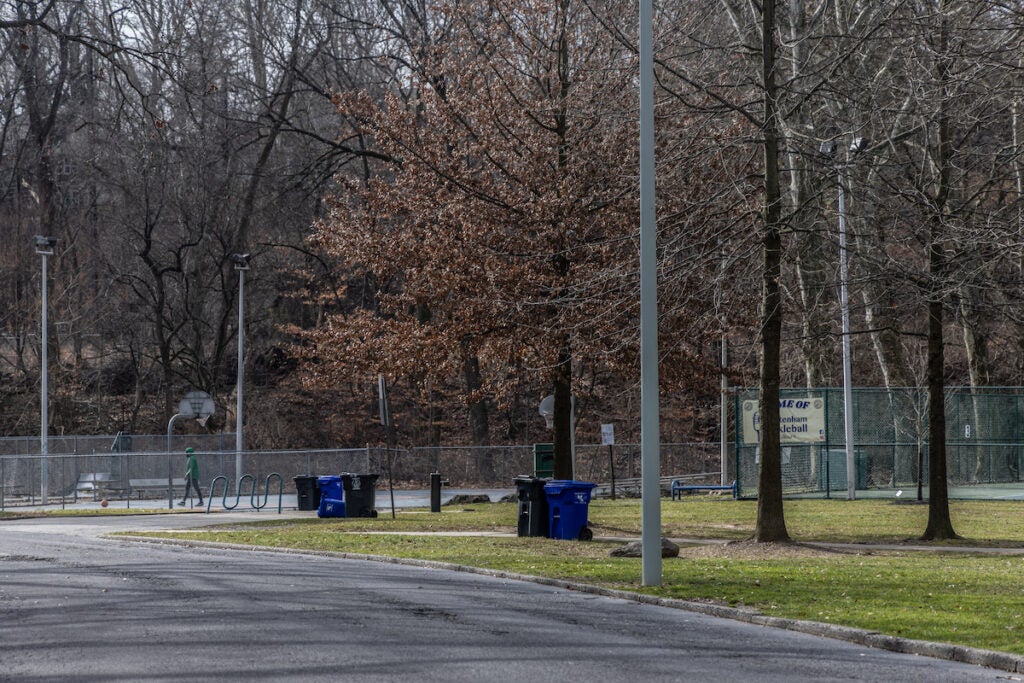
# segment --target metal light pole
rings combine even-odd
[[[846,456],[847,488],[847,500],[856,500],[856,475],[853,410],[848,283],[848,260],[844,171],[853,158],[867,147],[868,142],[867,138],[856,138],[851,143],[847,161],[834,163],[837,175],[840,264],[840,294],[842,337],[842,364],[844,399],[844,437]],[[821,152],[831,157],[837,152],[835,142],[826,142],[821,145]]]
[[[720,386],[720,448],[721,470],[721,486],[727,485],[728,430],[728,378],[727,374],[728,364],[728,335],[723,331],[721,342],[721,352],[720,363],[721,367]]]
[[[243,454],[244,450],[243,433],[243,397],[244,305],[244,276],[249,267],[249,253],[244,254],[233,254],[234,267],[239,276],[238,321],[237,367],[236,406],[236,480],[240,481],[243,474]]]
[[[167,491],[168,499],[168,509],[173,510],[173,468],[171,455],[172,447],[173,426],[176,420],[183,417],[189,417],[191,414],[178,412],[169,419],[167,430],[167,443],[166,447],[167,455],[167,471],[168,487]]]
[[[842,165],[837,165],[840,265],[840,290],[842,341],[842,366],[844,397],[844,440],[846,452],[847,490],[847,500],[856,500],[855,472],[855,456],[853,426],[853,407],[848,288],[848,261],[846,231],[845,183]]]
[[[48,288],[47,257],[53,255],[57,239],[52,237],[47,237],[36,235],[34,239],[35,243],[35,252],[41,256],[42,265],[41,272],[41,353],[40,357],[41,373],[40,422],[40,492],[41,504],[47,504],[48,494],[48,463],[47,459],[48,451]]]
[[[639,96],[640,115],[639,119],[640,243],[640,322],[641,356],[641,465],[642,517],[641,523],[642,583],[646,586],[662,585],[660,497],[660,455],[658,377],[658,345],[656,221],[655,202],[653,49],[653,0],[639,0]]]

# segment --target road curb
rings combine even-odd
[[[589,594],[720,617],[766,627],[787,630],[854,643],[873,648],[992,668],[1014,673],[1024,673],[1024,657],[1006,653],[957,645],[909,639],[868,630],[826,623],[769,616],[757,611],[714,604],[662,597],[551,578],[534,576],[438,561],[343,552],[258,546],[211,541],[186,540],[167,538],[107,536],[121,542],[151,543],[177,546],[290,554],[368,561],[463,572],[510,580],[522,581]]]

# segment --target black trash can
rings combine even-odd
[[[378,517],[375,508],[375,493],[376,481],[380,476],[376,474],[362,474],[345,473],[341,475],[348,517]]]
[[[544,487],[548,480],[541,478],[520,475],[513,480],[517,488],[518,506],[517,536],[522,537],[548,537],[549,533],[548,502]]]
[[[294,480],[296,489],[298,510],[310,511],[318,509],[320,504],[320,490],[316,476],[297,476],[293,478]]]

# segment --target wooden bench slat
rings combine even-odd
[[[671,500],[681,499],[684,492],[699,491],[732,491],[733,498],[737,498],[738,487],[735,480],[729,485],[711,485],[689,484],[683,484],[678,480],[674,480],[671,485]]]
[[[128,490],[131,492],[136,492],[140,494],[144,493],[159,492],[163,493],[167,492],[168,482],[166,478],[151,478],[143,479],[130,479]],[[185,480],[182,478],[176,478],[172,480],[172,491],[183,490],[185,486]]]
[[[166,478],[155,478],[151,479],[132,479],[128,481],[131,488],[157,488],[162,487],[166,488],[168,482]],[[183,478],[172,479],[172,486],[184,486],[185,482]]]

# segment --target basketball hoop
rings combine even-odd
[[[539,414],[544,418],[548,429],[552,429],[554,425],[554,395],[547,395],[541,402],[539,406]]]
[[[189,391],[179,403],[178,412],[180,415],[199,419],[207,418],[212,415],[215,410],[214,402],[210,395],[202,391]]]

